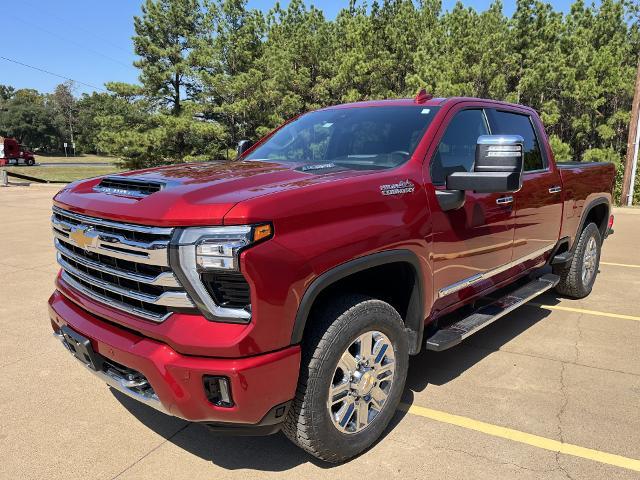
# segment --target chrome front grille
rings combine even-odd
[[[156,322],[164,321],[174,310],[194,309],[195,305],[184,290],[168,265],[168,248],[173,229],[120,223],[73,213],[54,206],[52,224],[58,263],[63,268],[62,279],[75,289],[97,301]]]

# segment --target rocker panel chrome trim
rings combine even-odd
[[[442,298],[465,288],[478,282],[492,277],[501,273],[526,261],[534,259],[552,250],[555,245],[549,245],[535,251],[523,257],[482,273],[476,274],[440,289],[438,293],[438,298]]]

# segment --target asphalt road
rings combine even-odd
[[[600,271],[593,293],[584,300],[572,301],[549,294],[503,318],[451,350],[442,353],[426,352],[412,359],[403,406],[383,439],[364,455],[338,467],[320,463],[288,443],[283,435],[255,438],[214,436],[201,426],[168,417],[113,392],[77,364],[51,334],[46,306],[56,269],[49,224],[50,200],[55,190],[49,186],[0,188],[0,279],[0,438],[0,478],[71,479],[289,478],[294,479],[357,478],[450,479],[640,479],[640,248],[640,210],[616,211],[616,233],[605,243]]]

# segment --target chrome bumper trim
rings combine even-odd
[[[94,370],[78,359],[74,356],[85,368],[103,381],[109,386],[127,396],[156,410],[168,415],[175,416],[166,410],[155,393],[151,395],[145,395],[132,389],[131,386],[138,386],[132,385],[130,381],[121,376],[116,372],[112,370],[108,370],[108,372],[98,371]],[[62,335],[54,332],[53,334],[63,345],[67,349],[64,339]]]

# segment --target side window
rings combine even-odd
[[[540,148],[530,116],[526,115],[496,110],[491,110],[490,115],[492,133],[498,135],[502,134],[507,135],[521,135],[524,139],[524,146],[525,150],[524,161],[524,171],[543,170],[546,166],[544,163]]]
[[[478,136],[489,134],[485,118],[481,109],[459,111],[450,122],[440,142],[431,162],[431,176],[433,185],[445,185],[446,177],[451,173],[461,171],[471,171],[475,160],[475,152]]]

